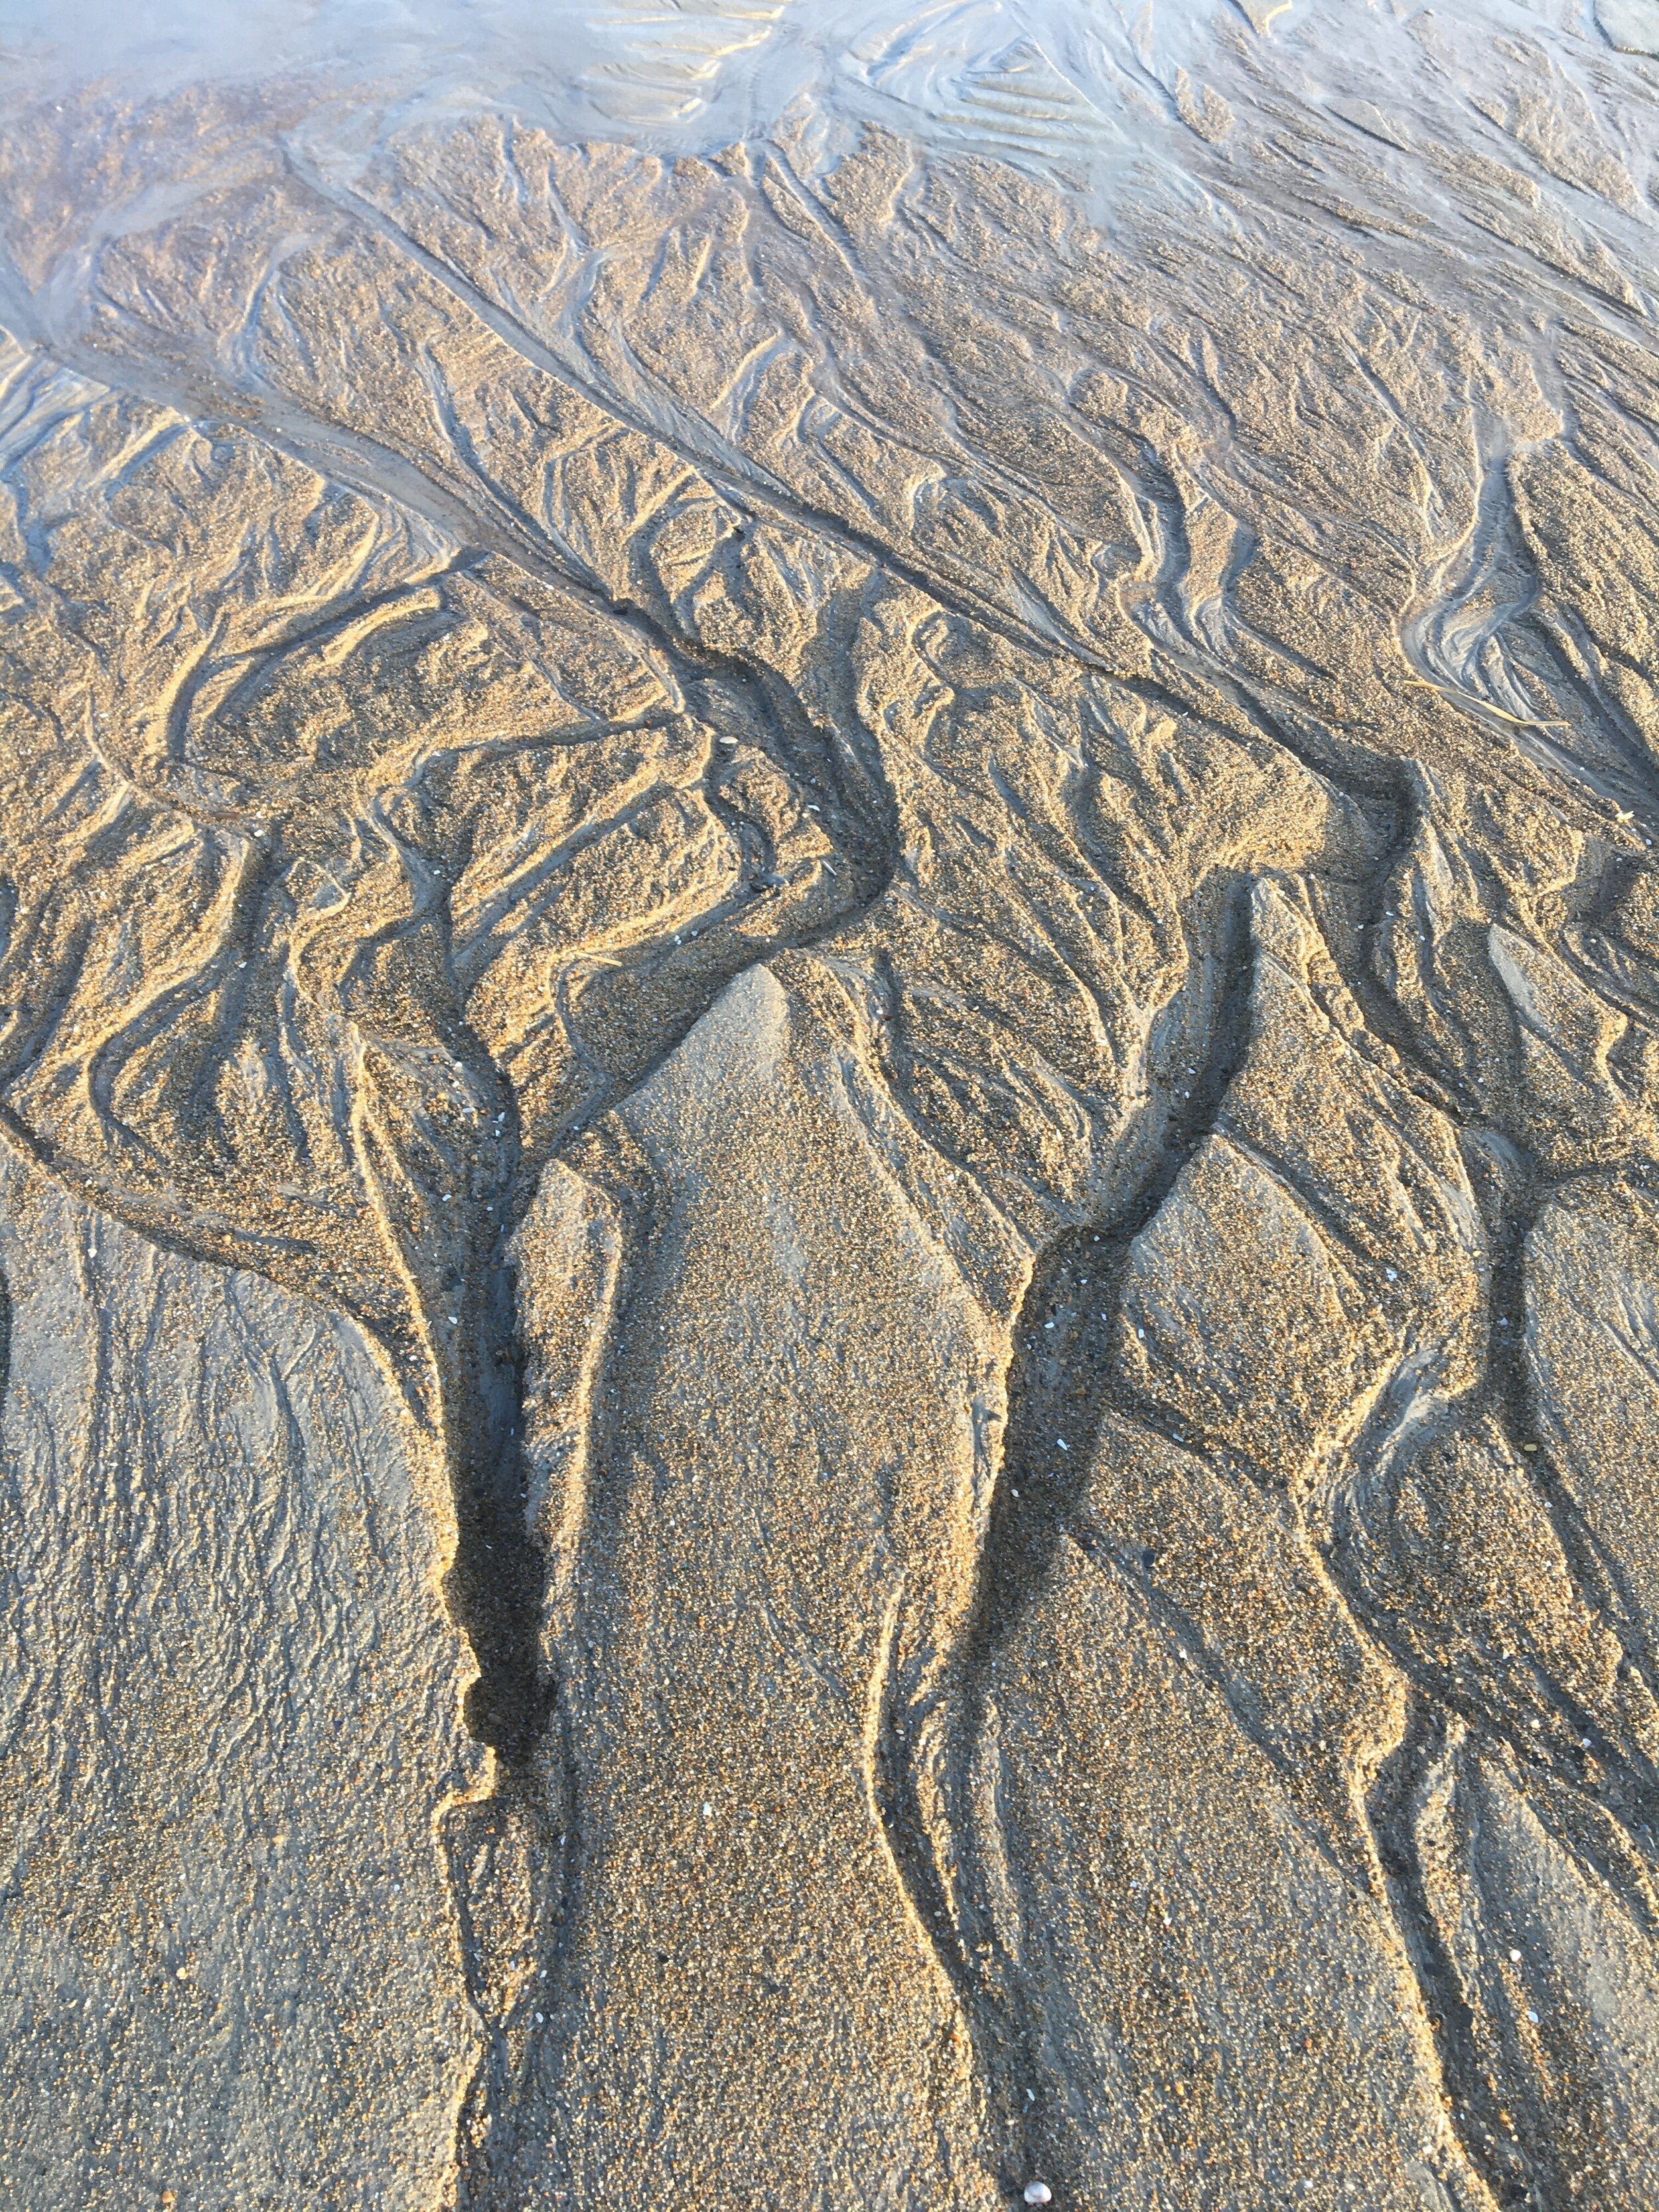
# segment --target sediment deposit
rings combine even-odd
[[[281,52],[208,38],[94,69],[45,17],[17,20],[0,143],[0,2194],[21,2212],[539,2212],[553,2206],[990,2212],[1039,2185],[1061,2211],[1652,2212],[1659,2185],[1659,5],[1041,7],[619,6],[386,40],[341,0]]]

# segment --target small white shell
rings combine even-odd
[[[1027,2185],[1023,2193],[1023,2200],[1028,2205],[1036,2206],[1048,2205],[1052,2201],[1052,2192],[1047,2185],[1039,2180],[1035,2180]]]

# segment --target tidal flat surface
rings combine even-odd
[[[1654,2212],[1659,2156],[1659,0],[1018,0],[93,5],[0,3],[0,2199],[18,2212]]]

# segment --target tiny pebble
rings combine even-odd
[[[1026,2186],[1023,2193],[1024,2202],[1030,2206],[1046,2205],[1052,2202],[1052,2193],[1047,2185],[1040,2181],[1033,2181]]]
[[[1511,1948],[1509,1954],[1510,1960],[1514,1963],[1521,1963],[1522,1954],[1518,1949]]]
[[[1536,2011],[1528,2009],[1526,2016],[1530,2024],[1539,2024],[1540,2016]]]

